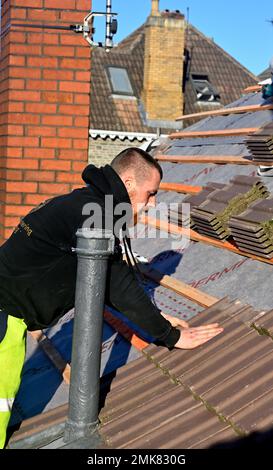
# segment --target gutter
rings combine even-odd
[[[97,129],[89,129],[89,134],[91,138],[95,139],[98,137],[103,138],[101,139],[106,140],[108,137],[112,140],[118,139],[123,140],[127,139],[131,141],[135,140],[135,139],[139,141],[140,142],[153,140],[158,138],[159,136],[157,133],[149,133],[129,132],[117,131]],[[163,134],[159,137],[167,137],[167,135]]]

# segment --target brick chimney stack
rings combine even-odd
[[[155,127],[178,127],[175,118],[182,114],[183,108],[183,89],[182,91],[183,77],[184,44],[185,36],[185,24],[184,15],[177,11],[173,12],[166,10],[162,12],[159,11],[159,0],[152,0],[152,9],[145,26],[145,46],[144,69],[144,80],[142,98],[146,120],[148,125]]]
[[[89,124],[91,48],[81,35],[70,31],[49,29],[45,25],[58,26],[68,26],[72,24],[82,24],[84,18],[91,9],[91,0],[1,0],[1,24],[2,34],[0,64],[1,70],[0,87],[0,244],[7,238],[22,217],[37,204],[52,196],[67,193],[77,186],[82,186],[81,171],[88,161],[88,136]],[[27,27],[29,24],[40,26],[36,28]],[[15,27],[15,23],[25,26]]]

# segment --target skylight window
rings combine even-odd
[[[198,101],[209,102],[220,102],[220,96],[216,89],[215,89],[209,81],[208,76],[206,75],[202,75],[192,74],[192,79],[193,85],[197,95],[197,99]]]
[[[126,69],[124,68],[112,67],[108,67],[108,71],[111,85],[113,93],[117,94],[130,95],[134,95],[133,89]]]

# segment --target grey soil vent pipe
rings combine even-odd
[[[77,232],[77,246],[76,250],[78,259],[75,305],[75,312],[73,336],[72,351],[71,380],[69,394],[69,405],[68,418],[65,425],[64,442],[71,442],[90,435],[96,429],[98,422],[98,414],[100,383],[101,348],[105,291],[108,258],[114,251],[114,236],[111,231],[97,229],[93,230],[80,228]]]

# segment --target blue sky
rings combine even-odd
[[[265,20],[273,20],[273,0],[260,0],[256,2],[248,0],[160,0],[160,9],[179,10],[186,15],[189,7],[189,22],[207,36],[213,38],[215,42],[252,72],[258,74],[268,67],[269,60],[273,55],[273,25]],[[118,33],[115,37],[117,43],[144,23],[151,10],[151,0],[112,0],[112,11],[118,13],[119,28]],[[96,33],[95,39],[100,41],[104,40],[104,19],[95,19]],[[105,11],[106,0],[93,0],[92,11]]]

